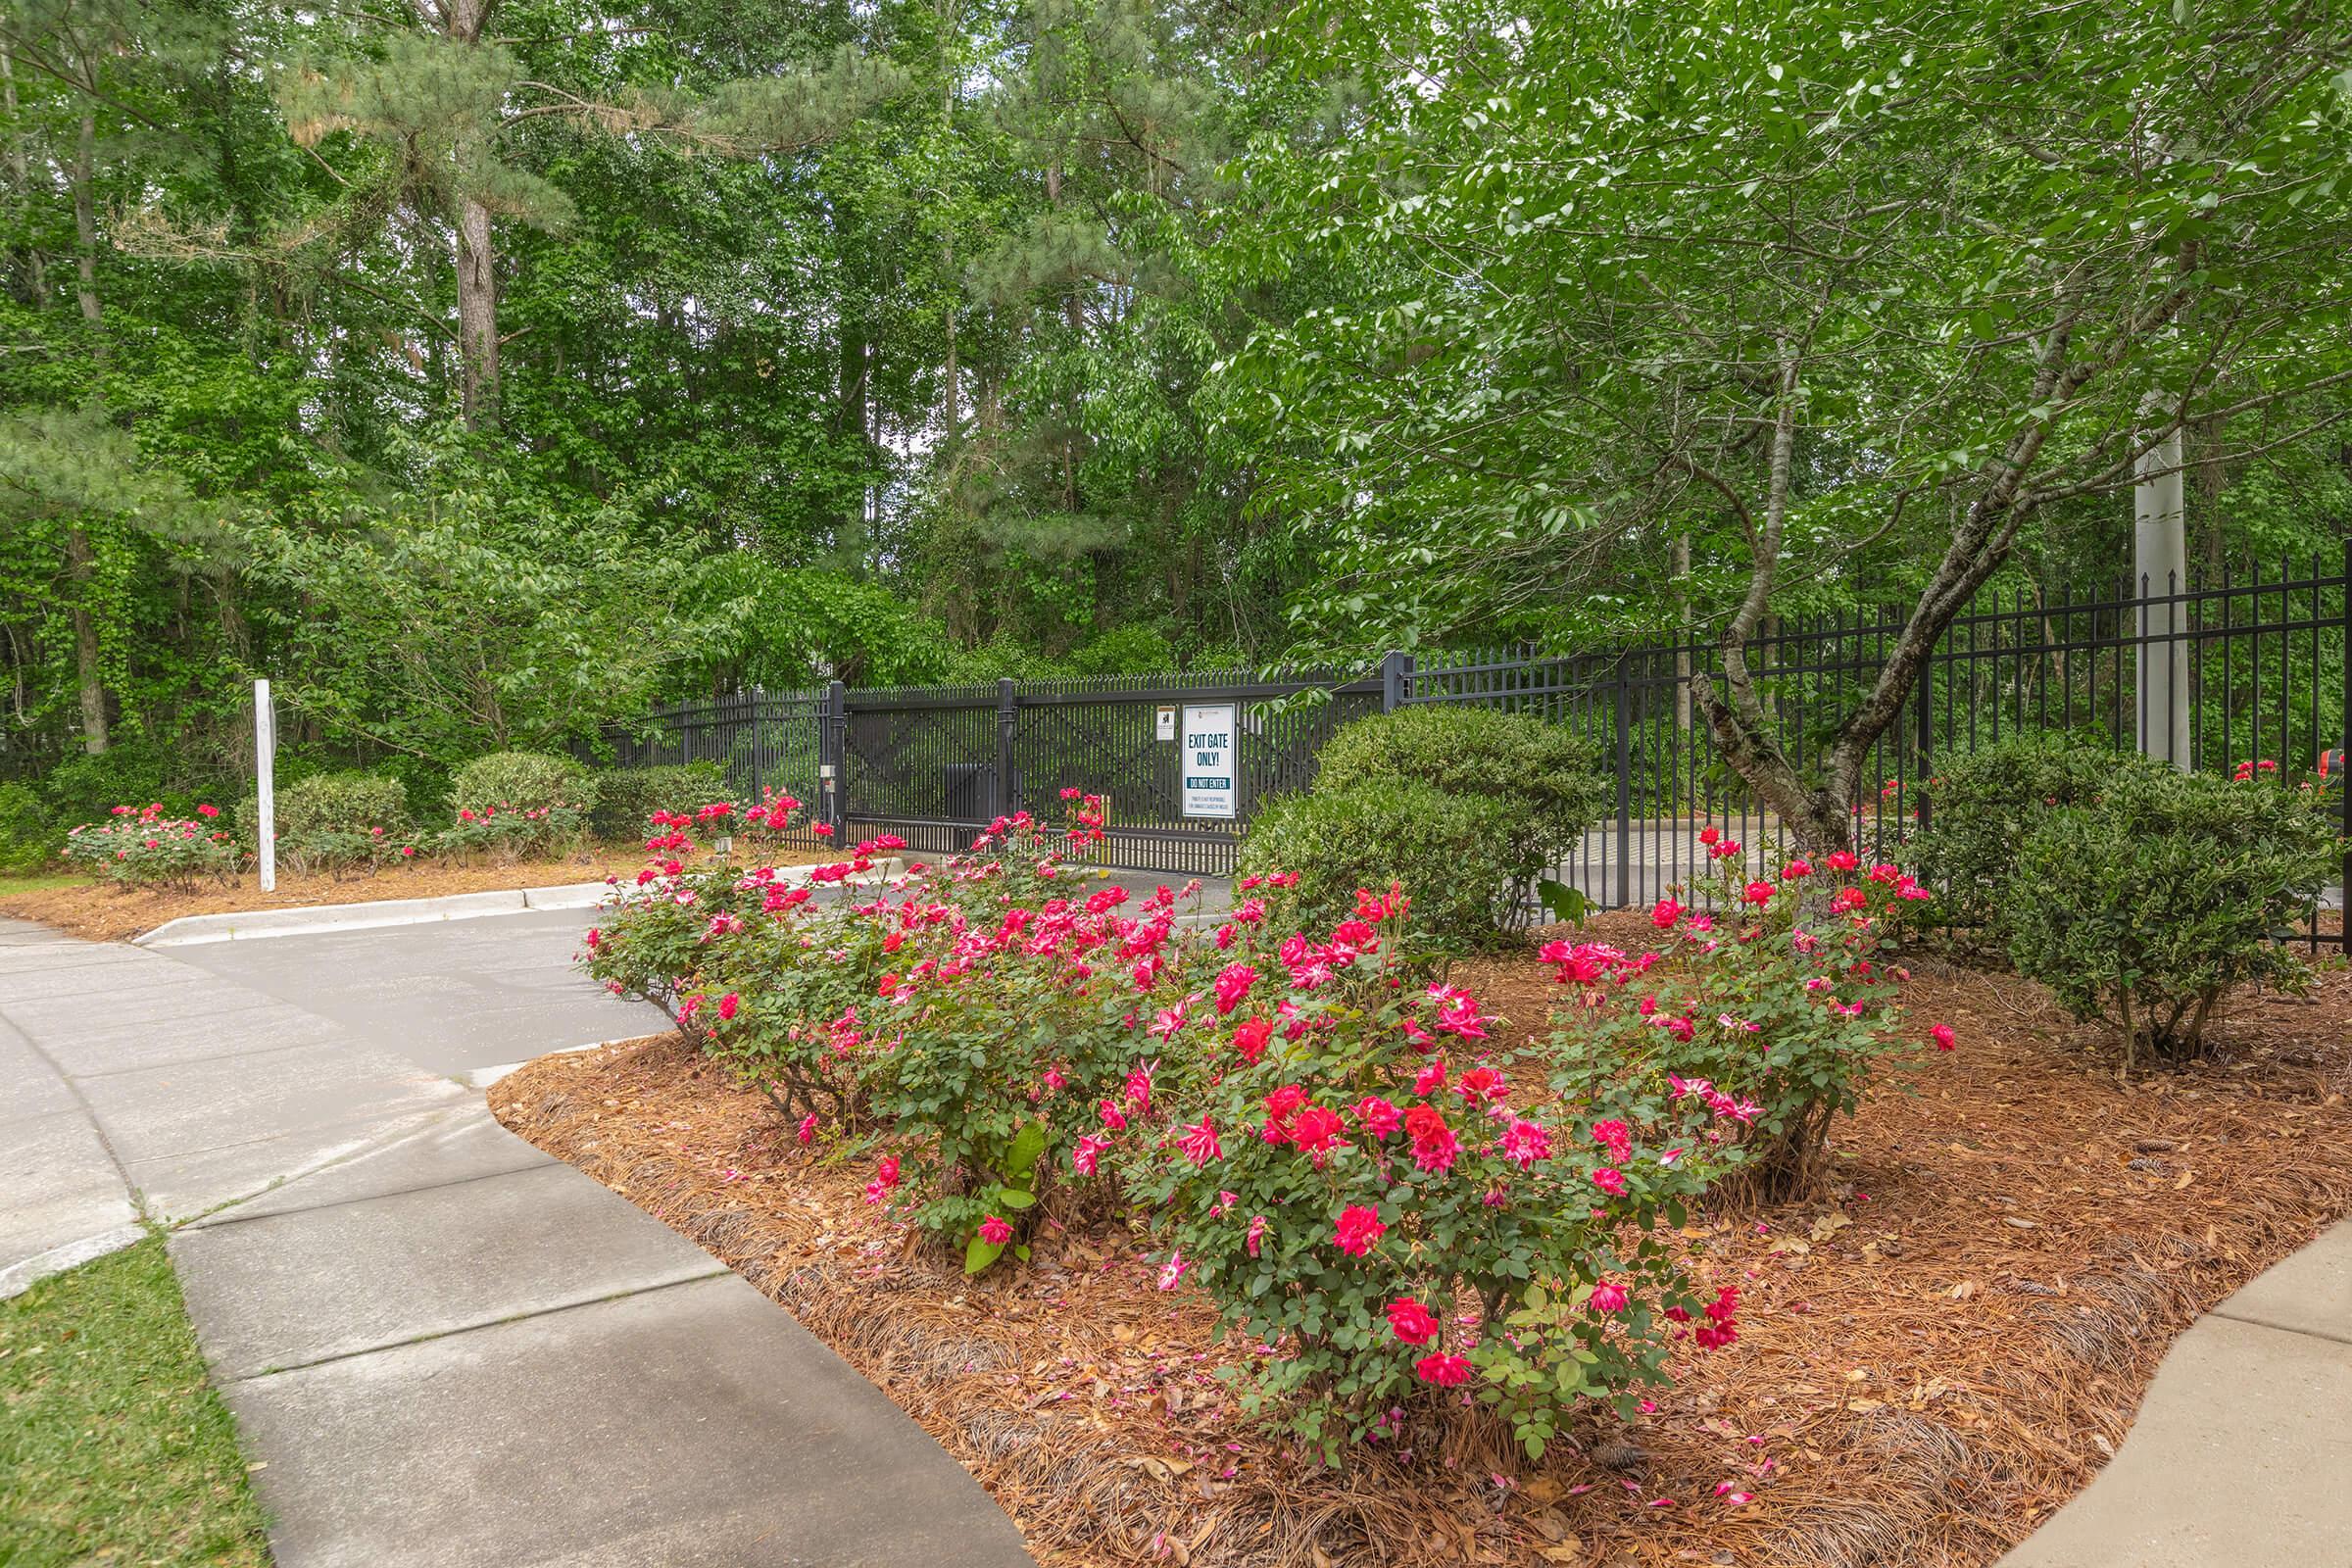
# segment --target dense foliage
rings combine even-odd
[[[2321,803],[2251,765],[2235,780],[2148,767],[2119,774],[2092,801],[2052,809],[2022,841],[2006,890],[2010,953],[2022,974],[2043,981],[2078,1017],[2110,1022],[2124,1041],[2128,1066],[2143,1045],[2160,1057],[2177,1059],[2201,1053],[2215,1004],[2233,987],[2255,981],[2293,993],[2308,984],[2308,970],[2285,938],[2314,911],[2317,895],[2338,867],[2336,830]]]
[[[2094,804],[2120,776],[2167,765],[2122,750],[2095,736],[2025,733],[1942,759],[1928,789],[1928,820],[1906,847],[1908,865],[1936,897],[1921,915],[1951,927],[1995,952],[2006,948],[2009,917],[2020,906],[2011,885],[2020,868],[2019,850],[2049,811]]]
[[[576,743],[658,699],[799,683],[1111,673],[1516,636],[1569,644],[1674,626],[1735,646],[1776,617],[1902,596],[1930,626],[1977,580],[2041,591],[2104,581],[2124,539],[2133,460],[2170,432],[2185,438],[2192,544],[2209,570],[2335,542],[2352,489],[2330,423],[2342,414],[2346,16],[2237,0],[2176,7],[1770,5],[1215,8],[1184,0],[788,7],[766,0],[440,0],[424,7],[228,8],[203,0],[6,0],[0,25],[0,776],[33,777],[56,817],[244,794],[251,677],[275,679],[288,763],[388,768],[424,804],[471,755]],[[1837,772],[1786,778],[1750,721],[1786,677],[1726,669],[1695,713],[1792,822]],[[1826,758],[1850,755],[1911,677],[1904,651],[1831,694]]]

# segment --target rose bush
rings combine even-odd
[[[829,903],[767,868],[687,870],[673,858],[653,864],[589,934],[584,962],[611,986],[661,1002],[703,1048],[775,1100],[795,1137],[869,1152],[868,1196],[956,1250],[972,1272],[1025,1256],[1040,1212],[1128,1214],[1166,1243],[1161,1284],[1203,1289],[1230,1329],[1264,1348],[1241,1363],[1246,1401],[1330,1454],[1424,1411],[1487,1404],[1540,1454],[1578,1402],[1660,1380],[1677,1336],[1703,1348],[1735,1338],[1736,1293],[1693,1290],[1671,1232],[1740,1142],[1710,1135],[1725,1114],[1701,1098],[1638,1100],[1613,1083],[1594,1101],[1543,1103],[1516,1085],[1472,997],[1433,980],[1405,891],[1360,892],[1348,918],[1327,925],[1299,922],[1293,874],[1245,881],[1230,918],[1209,928],[1181,922],[1176,889],[1138,900],[1066,862],[1102,833],[1100,803],[1077,797],[1064,829],[1014,816],[993,824],[974,851],[876,886],[858,873],[896,844],[875,840],[811,880],[851,885]]]
[[[220,809],[209,804],[199,804],[196,816],[182,819],[168,818],[159,803],[140,808],[118,804],[106,822],[78,824],[67,834],[64,857],[119,884],[193,888],[208,879],[224,882],[234,875],[245,856],[231,833],[219,825]]]
[[[499,865],[513,865],[528,858],[552,856],[576,846],[583,840],[588,812],[583,808],[569,804],[529,808],[459,808],[456,820],[433,836],[430,844],[435,853],[469,859],[487,859]]]
[[[1675,1317],[1704,1311],[1659,1224],[1680,1225],[1716,1167],[1693,1126],[1699,1106],[1675,1106],[1639,1131],[1571,1103],[1528,1104],[1503,1069],[1484,1056],[1488,1035],[1475,999],[1446,983],[1422,983],[1406,895],[1361,893],[1354,914],[1318,939],[1256,937],[1265,918],[1245,903],[1214,982],[1182,1019],[1168,1017],[1163,1070],[1156,1111],[1102,1135],[1114,1167],[1171,1243],[1162,1288],[1186,1278],[1215,1298],[1227,1329],[1267,1347],[1243,1368],[1245,1407],[1277,1417],[1324,1454],[1391,1429],[1413,1403],[1463,1396],[1493,1407],[1531,1455],[1541,1455],[1577,1402],[1660,1381]]]
[[[1718,1118],[1709,1141],[1730,1145],[1738,1156],[1735,1178],[1768,1200],[1803,1195],[1821,1185],[1834,1117],[1853,1110],[1875,1066],[1913,1049],[1898,1032],[1901,971],[1881,954],[1890,917],[1927,900],[1927,891],[1894,864],[1867,864],[1850,852],[1788,860],[1769,881],[1731,868],[1744,864],[1738,845],[1716,837],[1709,847],[1721,868],[1712,912],[1663,898],[1650,912],[1663,951],[1630,955],[1606,944],[1555,942],[1542,952],[1573,994],[1550,1044],[1553,1089],[1571,1100],[1619,1096],[1637,1122],[1664,1117],[1675,1104],[1702,1103]]]

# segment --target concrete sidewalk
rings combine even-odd
[[[2123,1447],[2093,1483],[2001,1561],[2000,1568],[2246,1568],[2274,1564],[2310,1568],[2352,1568],[2352,1222],[2344,1222],[2265,1273],[2190,1327],[2166,1355]]]
[[[136,1233],[140,1218],[175,1225],[170,1244],[203,1350],[241,1427],[281,1568],[577,1568],[742,1564],[1014,1568],[1030,1561],[1004,1515],[919,1427],[750,1285],[618,1195],[508,1134],[456,1073],[660,1026],[658,1012],[608,999],[567,967],[586,912],[558,912],[157,952],[77,942],[0,921],[0,1270]],[[272,955],[263,987],[235,972],[254,950]]]

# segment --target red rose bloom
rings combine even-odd
[[[1396,1339],[1412,1345],[1427,1345],[1440,1331],[1440,1322],[1420,1301],[1409,1298],[1400,1298],[1392,1302],[1387,1309],[1387,1316]]]

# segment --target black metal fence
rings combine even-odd
[[[1551,656],[1518,650],[1395,653],[1362,676],[1307,670],[1272,677],[1234,671],[915,689],[759,692],[659,711],[612,737],[617,761],[719,760],[740,788],[787,790],[852,836],[892,830],[929,854],[960,846],[993,816],[1025,807],[1050,815],[1065,786],[1107,797],[1112,824],[1105,862],[1181,874],[1222,874],[1259,802],[1311,781],[1322,741],[1348,719],[1409,704],[1472,704],[1531,712],[1589,736],[1615,788],[1610,810],[1559,873],[1604,907],[1645,904],[1697,876],[1708,862],[1697,833],[1709,823],[1767,856],[1787,849],[1790,836],[1726,763],[1693,699],[1693,679],[1720,669],[1712,640],[1696,635],[1621,649]],[[2342,562],[2280,563],[2260,571],[2071,596],[2008,590],[1984,593],[1941,634],[1900,716],[1871,747],[1853,808],[1857,840],[1886,850],[1918,823],[1934,760],[2022,731],[2089,731],[2212,770],[2263,759],[2307,775],[2352,732],[2352,668],[2346,662],[2349,543]],[[1751,645],[1748,657],[1768,718],[1800,774],[1816,766],[1901,635],[1905,612],[1889,609],[1772,623]],[[1234,707],[1232,816],[1189,814],[1181,734],[1194,710]]]

